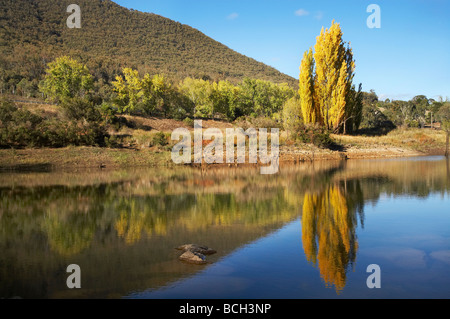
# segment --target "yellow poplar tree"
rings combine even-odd
[[[330,128],[336,129],[340,125],[344,123],[344,119],[348,93],[347,74],[347,63],[344,61],[339,72],[339,77],[335,87],[332,91],[331,102],[331,106],[329,110],[329,120]]]
[[[342,39],[343,34],[339,24],[333,21],[330,28],[325,30],[322,28],[320,35],[316,38],[316,42],[313,54],[311,49],[304,54],[301,65],[301,69],[299,81],[299,90],[302,106],[302,111],[305,123],[318,123],[323,125],[329,130],[336,132],[344,132],[354,130],[358,124],[358,120],[353,120],[357,117],[354,113],[359,110],[359,106],[355,107],[355,97],[356,93],[352,84],[355,65],[353,59],[353,54],[351,48]],[[345,124],[349,121],[349,125]]]
[[[305,52],[301,63],[299,81],[299,94],[301,101],[301,107],[303,119],[304,123],[313,123],[320,122],[319,118],[320,116],[316,109],[314,101],[314,61],[312,49],[311,47],[308,51]]]

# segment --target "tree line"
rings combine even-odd
[[[420,94],[409,101],[379,101],[375,91],[363,92],[361,83],[357,89],[353,81],[355,70],[355,63],[350,45],[343,40],[343,34],[339,24],[333,21],[329,29],[322,29],[314,47],[305,52],[301,61],[298,89],[286,83],[279,84],[266,80],[246,78],[239,82],[222,79],[213,80],[208,76],[188,76],[182,79],[176,79],[161,73],[150,73],[130,67],[123,67],[112,76],[104,70],[105,65],[91,62],[91,67],[70,56],[62,56],[48,63],[44,72],[35,72],[32,79],[24,77],[15,85],[10,93],[43,98],[62,106],[64,120],[52,118],[48,119],[17,108],[3,100],[0,115],[0,145],[6,146],[18,144],[52,146],[61,146],[72,143],[78,145],[100,145],[108,137],[107,126],[119,122],[118,115],[156,116],[192,122],[192,118],[221,119],[231,122],[243,119],[266,119],[264,127],[280,127],[287,131],[289,137],[321,146],[328,146],[332,143],[330,133],[352,134],[359,133],[384,134],[396,127],[425,127],[429,123],[432,128],[437,121],[449,136],[450,102],[442,99],[438,102]],[[46,130],[33,137],[28,136],[34,130]],[[31,65],[41,62],[29,61]]]
[[[266,117],[274,121],[280,119],[284,104],[297,93],[288,84],[278,84],[265,80],[247,78],[235,84],[227,80],[213,81],[205,77],[201,78],[187,77],[178,82],[163,74],[139,74],[138,70],[131,68],[124,68],[109,84],[95,78],[87,66],[75,59],[68,56],[62,56],[47,64],[43,79],[38,82],[34,96],[42,98],[49,102],[60,105],[62,116],[44,116],[17,107],[11,101],[1,100],[0,121],[1,131],[0,146],[47,146],[58,147],[70,144],[79,145],[105,145],[109,137],[107,133],[108,126],[116,124],[124,119],[118,115],[155,116],[180,120],[191,120],[197,118],[219,119],[233,121],[240,117]],[[25,90],[14,93],[26,95]]]
[[[294,96],[296,92],[286,84],[275,84],[269,81],[246,78],[236,85],[227,80],[211,81],[207,79],[187,77],[179,83],[172,83],[165,75],[157,74],[152,76],[148,73],[140,77],[137,70],[125,68],[122,76],[117,76],[116,80],[112,82],[113,90],[116,94],[113,102],[117,107],[118,111],[129,113],[138,112],[150,115],[155,114],[181,119],[187,116],[201,118],[220,118],[232,121],[241,116],[263,116],[272,117],[280,113],[286,100]]]

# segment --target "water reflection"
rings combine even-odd
[[[363,207],[364,203],[362,191],[358,181],[347,181],[326,186],[323,190],[316,192],[306,192],[304,197],[302,217],[302,243],[306,258],[315,266],[318,266],[322,278],[327,285],[334,285],[338,294],[344,288],[346,281],[346,272],[349,265],[355,262],[358,245],[356,234],[356,228],[358,220],[358,214],[362,224],[363,222]]]
[[[359,252],[357,230],[365,225],[364,207],[369,203],[375,204],[381,196],[426,198],[431,194],[447,195],[450,185],[449,163],[441,159],[431,161],[425,160],[326,162],[282,167],[279,174],[271,176],[260,175],[258,168],[218,168],[205,171],[186,168],[171,170],[140,169],[140,170],[0,174],[0,280],[0,297],[14,296],[47,298],[106,297],[120,297],[130,292],[160,287],[194,274],[204,267],[193,267],[179,262],[174,247],[189,242],[205,243],[217,250],[218,254],[210,259],[213,264],[239,248],[271,233],[290,222],[301,218],[301,234],[304,257],[316,268],[325,285],[341,293],[346,285],[348,272],[354,265]],[[71,263],[78,263],[83,271],[83,289],[76,291],[65,288],[65,267]]]

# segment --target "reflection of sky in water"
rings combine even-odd
[[[437,155],[433,156],[422,156],[402,157],[398,157],[377,159],[363,159],[363,161],[368,162],[382,162],[399,161],[403,162],[408,161],[441,161],[446,158],[445,157],[440,155]]]
[[[310,298],[450,298],[450,275],[448,271],[450,264],[450,212],[448,208],[448,198],[443,198],[439,195],[430,195],[427,199],[395,198],[384,197],[375,205],[365,206],[364,229],[359,224],[357,232],[359,247],[355,265],[348,268],[346,286],[338,296],[333,288],[326,288],[320,277],[318,270],[307,262],[302,248],[301,237],[301,220],[296,220],[274,233],[242,248],[196,275],[163,288],[129,295],[130,298],[280,298],[285,299]],[[369,289],[366,285],[367,276],[366,267],[370,264],[378,264],[381,268],[381,289]]]

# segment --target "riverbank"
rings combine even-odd
[[[39,170],[62,169],[93,168],[116,168],[146,166],[168,166],[172,164],[170,158],[170,151],[147,149],[138,150],[134,149],[119,149],[99,147],[70,146],[63,148],[46,148],[6,149],[0,150],[0,170]]]
[[[332,139],[337,143],[335,149],[322,149],[310,144],[292,142],[281,137],[280,154],[280,164],[297,163],[321,160],[327,160],[404,157],[432,155],[443,155],[445,148],[445,136],[444,132],[427,129],[410,129],[406,130],[396,130],[384,136],[354,136],[332,135]],[[129,148],[79,147],[71,146],[63,148],[0,149],[0,170],[44,170],[90,168],[109,168],[148,167],[157,166],[168,167],[176,165],[171,160],[171,144],[164,146]]]
[[[292,145],[281,148],[281,157],[284,162],[289,161],[302,161],[317,160],[340,159],[361,159],[380,158],[403,157],[437,155],[444,155],[445,151],[445,132],[433,129],[397,129],[385,135],[379,136],[347,135],[331,135],[332,139],[337,143],[335,149],[322,149],[309,145],[306,147]]]
[[[120,115],[120,127],[111,126],[108,131],[111,137],[107,140],[110,147],[97,147],[71,146],[60,148],[42,148],[0,149],[0,170],[38,170],[92,168],[123,168],[132,167],[171,166],[175,165],[171,159],[171,151],[176,141],[171,141],[170,136],[174,130],[181,127],[188,129],[193,133],[193,122],[170,119],[125,115]],[[330,135],[334,145],[329,148],[320,148],[311,144],[301,143],[288,138],[286,132],[281,131],[279,136],[280,150],[280,164],[306,162],[320,160],[329,160],[404,157],[430,155],[443,155],[445,151],[445,135],[443,131],[427,128],[410,128],[408,129],[396,129],[385,135],[379,136],[349,135]],[[47,117],[65,118],[59,106],[37,103],[40,101],[24,102],[17,102],[18,106],[37,114]],[[202,120],[203,129],[212,128],[219,128],[223,133],[226,128],[241,127],[250,123],[233,123],[217,120]],[[204,140],[204,145],[210,143]]]

